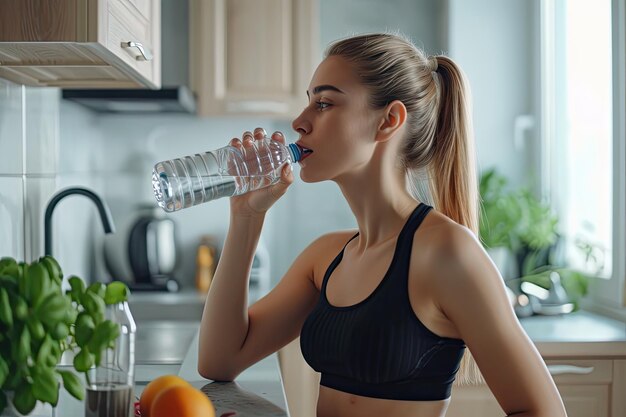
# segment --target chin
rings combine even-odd
[[[329,178],[318,176],[316,176],[309,171],[303,168],[301,168],[299,176],[302,181],[306,183],[315,183],[327,180]]]

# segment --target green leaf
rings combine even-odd
[[[49,255],[39,258],[39,260],[46,268],[50,277],[51,281],[60,287],[62,283],[63,274],[61,268],[56,259]]]
[[[33,379],[32,392],[35,398],[41,401],[46,402],[54,406],[56,406],[58,402],[59,392],[59,382],[57,379],[53,370],[49,368],[37,368],[36,374]]]
[[[51,333],[52,337],[56,340],[62,340],[66,338],[69,334],[69,328],[64,322],[60,322],[55,325],[55,326]]]
[[[0,287],[15,292],[13,293],[17,293],[19,289],[18,288],[18,281],[17,277],[10,276],[5,274],[6,275],[0,275]]]
[[[65,312],[65,317],[63,318],[63,322],[67,325],[69,326],[75,323],[78,313],[75,308],[71,307],[73,308],[68,308]]]
[[[13,404],[17,410],[19,412],[23,415],[29,414],[34,408],[36,404],[36,399],[32,391],[31,385],[26,383],[21,385],[17,387],[13,400]]]
[[[44,341],[39,348],[36,359],[36,363],[40,366],[46,367],[51,361],[50,359],[53,355],[52,350],[53,341],[49,335],[47,335]]]
[[[28,316],[28,306],[25,299],[15,293],[15,297],[11,297],[11,302],[13,310],[14,315],[17,320],[24,321]]]
[[[0,275],[6,275],[18,278],[18,264],[16,260],[10,257],[4,257],[0,259]]]
[[[66,309],[70,308],[67,298],[64,295],[56,293],[52,293],[47,296],[35,310],[35,314],[44,324],[51,328],[64,318]]]
[[[73,364],[75,369],[80,372],[86,372],[93,366],[94,362],[94,355],[90,353],[88,347],[83,347],[78,354],[74,357]]]
[[[60,361],[62,355],[62,351],[60,346],[59,341],[53,341],[51,345],[51,353],[48,357],[46,364],[49,367],[55,367]]]
[[[34,340],[41,340],[45,335],[45,331],[42,323],[33,315],[28,318],[26,322],[31,335]]]
[[[70,293],[72,301],[79,303],[81,302],[81,298],[85,290],[85,286],[84,281],[80,278],[76,276],[71,276],[68,280],[71,288]]]
[[[95,324],[92,317],[87,313],[83,312],[78,315],[76,322],[75,331],[75,339],[78,346],[83,347],[88,343],[92,336],[95,329]]]
[[[115,304],[120,302],[127,301],[129,293],[129,290],[125,283],[119,281],[115,281],[107,284],[104,300],[107,305]]]
[[[24,374],[21,369],[17,368],[17,370],[15,365],[9,365],[9,373],[4,384],[3,389],[10,390],[14,390],[21,385],[26,382]]]
[[[29,282],[27,284],[27,293],[25,298],[28,300],[33,307],[37,307],[42,299],[49,293],[51,285],[50,278],[47,269],[40,263],[35,262],[30,265],[26,278]]]
[[[14,344],[13,347],[14,347],[13,356],[18,363],[24,363],[29,356],[31,356],[31,350],[30,343],[31,339],[30,334],[28,329],[25,325],[20,336],[18,343]]]
[[[13,326],[13,315],[10,306],[8,294],[7,290],[4,288],[0,288],[0,322],[6,324],[9,328]]]
[[[98,296],[100,298],[104,298],[106,290],[106,286],[102,283],[98,282],[95,282],[90,285],[87,289],[88,292],[92,292]]]
[[[7,363],[4,358],[0,356],[0,387],[2,387],[7,378],[9,374],[9,368]]]
[[[77,375],[70,371],[60,370],[56,371],[61,375],[63,381],[63,385],[68,392],[75,398],[82,401],[85,396],[85,392],[84,387]]]
[[[23,297],[28,298],[26,294],[29,293],[28,283],[30,282],[26,278],[28,274],[29,265],[24,262],[18,262],[18,288],[19,294]]]
[[[88,344],[90,352],[97,353],[107,348],[110,341],[114,340],[118,337],[120,332],[119,325],[109,320],[105,320],[96,326],[96,328],[92,337]]]
[[[104,316],[104,312],[106,307],[103,299],[97,295],[93,292],[85,292],[81,299],[81,303],[87,312],[93,317],[95,322],[98,323],[101,321]]]

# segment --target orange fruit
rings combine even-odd
[[[169,388],[176,386],[190,386],[188,382],[181,378],[175,375],[163,375],[151,381],[144,389],[140,398],[140,410],[143,417],[152,417],[150,412],[152,404],[157,395]]]
[[[215,409],[212,403],[208,397],[198,389],[190,385],[185,386],[175,386],[167,389],[158,394],[153,401],[150,416],[155,417],[215,417]]]

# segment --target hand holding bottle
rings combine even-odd
[[[294,180],[292,169],[289,163],[285,163],[281,168],[280,173],[280,177],[277,182],[272,185],[258,184],[252,188],[256,190],[244,194],[231,197],[231,216],[237,216],[252,217],[263,216],[268,209],[285,193]],[[244,132],[242,139],[234,138],[231,140],[230,145],[240,149],[244,155],[248,155],[256,158],[257,151],[259,146],[265,146],[264,141],[266,134],[265,130],[261,128],[256,128],[253,135],[251,132]],[[275,132],[270,138],[285,145],[285,139],[281,132]],[[267,177],[259,176],[257,181],[268,181]],[[250,172],[251,176],[258,173]]]
[[[234,213],[263,214],[285,191],[287,186],[293,181],[293,177],[285,166],[300,161],[313,151],[294,144],[286,145],[284,137],[278,132],[271,138],[267,138],[263,129],[257,128],[254,135],[249,132],[244,133],[243,141],[237,138],[233,139],[230,145],[214,150],[170,160],[161,161],[155,165],[152,176],[153,189],[158,205],[168,212],[175,211],[220,198],[237,196],[266,187],[271,188],[248,199],[235,200],[234,205],[237,209]]]

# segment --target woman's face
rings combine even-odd
[[[300,162],[301,167],[300,176],[304,182],[315,182],[331,179],[339,179],[342,175],[356,173],[364,168],[374,152],[376,130],[379,123],[379,113],[368,106],[368,91],[360,83],[352,63],[339,56],[330,56],[320,63],[314,74],[307,91],[310,103],[293,122],[291,127],[301,135],[298,143],[314,152]]]

